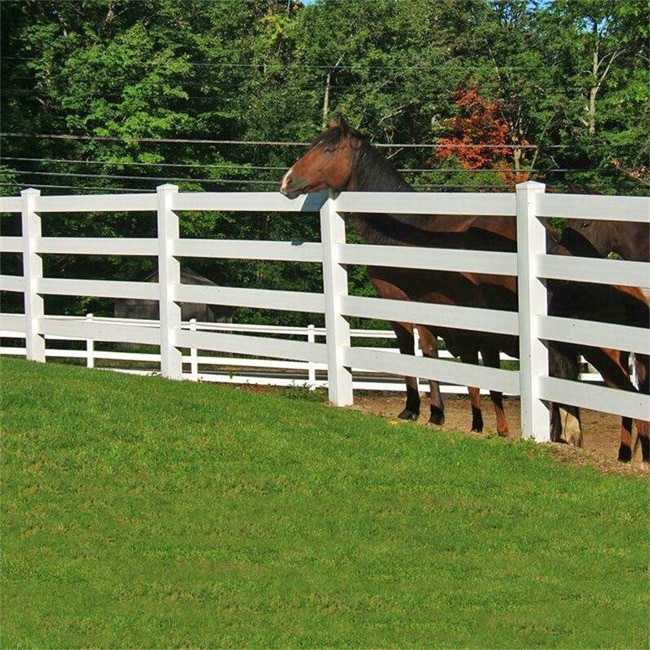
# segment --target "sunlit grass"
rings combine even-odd
[[[648,482],[632,476],[605,476],[592,470],[557,465],[545,447],[443,433],[427,427],[400,424],[294,397],[252,394],[232,387],[174,382],[2,358],[2,647],[66,648],[87,647],[305,647],[648,648]]]

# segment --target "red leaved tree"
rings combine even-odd
[[[519,146],[529,144],[525,142],[513,142],[509,126],[504,118],[500,101],[491,102],[480,96],[476,88],[458,90],[457,98],[458,115],[443,121],[442,129],[445,135],[438,140],[439,144],[438,155],[443,160],[453,155],[467,170],[490,169],[496,171],[508,185],[528,180],[528,174],[514,169],[511,163],[515,149]]]

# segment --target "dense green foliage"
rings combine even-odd
[[[642,478],[599,474],[595,469],[563,466],[553,461],[549,447],[445,433],[416,424],[398,423],[299,399],[250,393],[229,387],[177,382],[0,358],[2,435],[0,522],[2,526],[2,648],[256,647],[647,648],[648,483]]]
[[[560,190],[626,194],[645,193],[648,187],[648,5],[644,0],[320,0],[304,5],[299,0],[4,0],[0,4],[2,92],[0,190],[9,195],[31,185],[47,193],[135,190],[152,191],[156,185],[172,181],[185,190],[275,190],[284,171],[318,132],[328,116],[344,114],[350,123],[371,135],[418,189],[511,189],[516,181],[532,177]],[[183,234],[194,237],[316,239],[315,224],[261,216],[235,219],[225,213],[186,216]],[[243,286],[270,287],[318,284],[317,274],[258,263],[214,264],[198,261],[192,264],[215,282],[228,284],[235,275]],[[140,279],[156,266],[153,259],[66,259],[47,257],[46,274],[121,279]],[[147,236],[154,223],[121,215],[105,217],[69,215],[53,221],[49,234]],[[108,306],[82,300],[52,305],[60,312],[106,311]],[[10,235],[16,227],[6,219],[2,230]],[[10,257],[4,267],[12,273]]]
[[[380,143],[434,144],[449,132],[449,120],[457,115],[459,89],[475,89],[484,100],[496,104],[513,148],[498,163],[563,187],[575,185],[588,191],[632,192],[647,188],[648,76],[648,8],[645,0],[448,0],[440,3],[427,0],[319,0],[306,6],[292,0],[7,0],[2,2],[2,119],[5,193],[26,185],[152,189],[159,181],[176,180],[187,189],[233,188],[264,181],[259,187],[274,188],[281,171],[300,150],[290,146],[248,145],[243,141],[310,141],[327,115],[341,113]],[[395,159],[402,168],[429,170],[430,174],[411,174],[420,185],[477,185],[476,174],[456,175],[450,183],[438,169],[449,168],[453,161],[441,161],[430,147],[400,151]],[[193,139],[228,140],[236,143],[202,145]]]

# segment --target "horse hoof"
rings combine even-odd
[[[618,461],[621,462],[627,463],[631,462],[632,458],[632,452],[629,446],[625,446],[621,445],[619,448],[618,457]]]
[[[419,416],[419,413],[411,411],[410,409],[406,408],[398,415],[398,419],[405,420],[417,420]]]
[[[444,411],[436,407],[432,406],[430,412],[429,424],[439,426],[443,426],[445,419]]]

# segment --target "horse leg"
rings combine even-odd
[[[490,397],[495,411],[497,430],[498,435],[503,436],[507,436],[509,431],[503,403],[503,396],[502,392],[490,390]],[[494,368],[500,368],[500,357],[499,350],[491,347],[480,351],[485,365]]]
[[[442,426],[445,419],[443,402],[439,383],[434,380],[429,380],[430,394],[430,414],[429,423],[433,425]],[[430,358],[438,359],[438,338],[427,328],[422,326],[418,326],[419,340],[420,347],[425,357]]]
[[[405,377],[406,391],[406,401],[405,408],[398,415],[398,419],[409,420],[415,420],[419,417],[421,400],[420,399],[418,381],[416,377]],[[396,322],[392,322],[391,324],[396,335],[399,349],[401,354],[408,354],[412,356],[415,354],[415,348],[413,332],[413,326],[409,324]]]
[[[638,383],[638,388],[641,393],[646,395],[650,394],[650,371],[649,373],[650,358],[648,355],[638,354],[634,354],[634,365],[636,372]],[[647,466],[650,465],[650,422],[647,420],[636,420],[637,432],[636,446],[640,444],[643,464]]]
[[[615,350],[589,347],[583,350],[583,355],[587,361],[599,371],[606,385],[633,392],[639,392],[630,379],[628,362],[629,354]],[[624,416],[621,421],[620,440],[618,456],[618,460],[622,462],[630,462],[633,456],[632,447],[632,419]],[[649,455],[648,444],[648,423],[643,421],[636,421],[645,462]],[[636,365],[640,372],[639,382],[642,389],[647,391],[648,386],[647,371],[647,355],[640,355],[642,361]]]
[[[550,436],[552,441],[582,447],[583,443],[582,428],[579,408],[573,405],[563,405],[552,402],[551,407]],[[579,359],[577,351],[551,344],[549,354],[549,365],[550,375],[556,377],[564,379],[577,380],[579,376]]]
[[[637,438],[636,443],[641,445],[642,462],[646,468],[650,468],[650,423],[646,420],[636,420],[637,430]]]
[[[633,436],[632,428],[633,426],[633,419],[623,415],[621,419],[620,440],[618,454],[618,460],[621,462],[631,462],[634,453],[632,448]],[[629,353],[622,353],[612,350],[606,350],[607,355],[612,359],[613,363],[622,367],[629,367]]]
[[[482,417],[482,413],[480,392],[480,388],[472,386],[468,388],[472,412],[472,423],[471,432],[482,433],[484,426],[484,422]]]
[[[556,403],[552,403],[551,408],[551,441],[578,447],[583,447],[582,427],[579,408],[573,405],[561,405]]]
[[[472,386],[468,386],[468,391],[472,413],[472,419],[471,432],[479,433],[483,432],[484,424],[482,413],[480,391],[478,387]],[[470,350],[460,350],[458,355],[463,363],[475,365],[478,365],[478,352],[474,349]]]
[[[596,358],[607,359],[600,367],[593,363],[599,370],[604,380],[607,385],[631,391],[637,391],[629,376],[629,353],[608,349],[594,351]],[[620,439],[618,455],[618,460],[622,462],[631,462],[634,452],[632,445],[633,440],[632,427],[633,419],[624,415],[621,420]],[[637,443],[641,443],[643,462],[650,463],[649,425],[647,421],[641,420],[635,420],[637,428]],[[648,355],[635,355],[635,366],[637,370],[640,391],[648,394]]]

